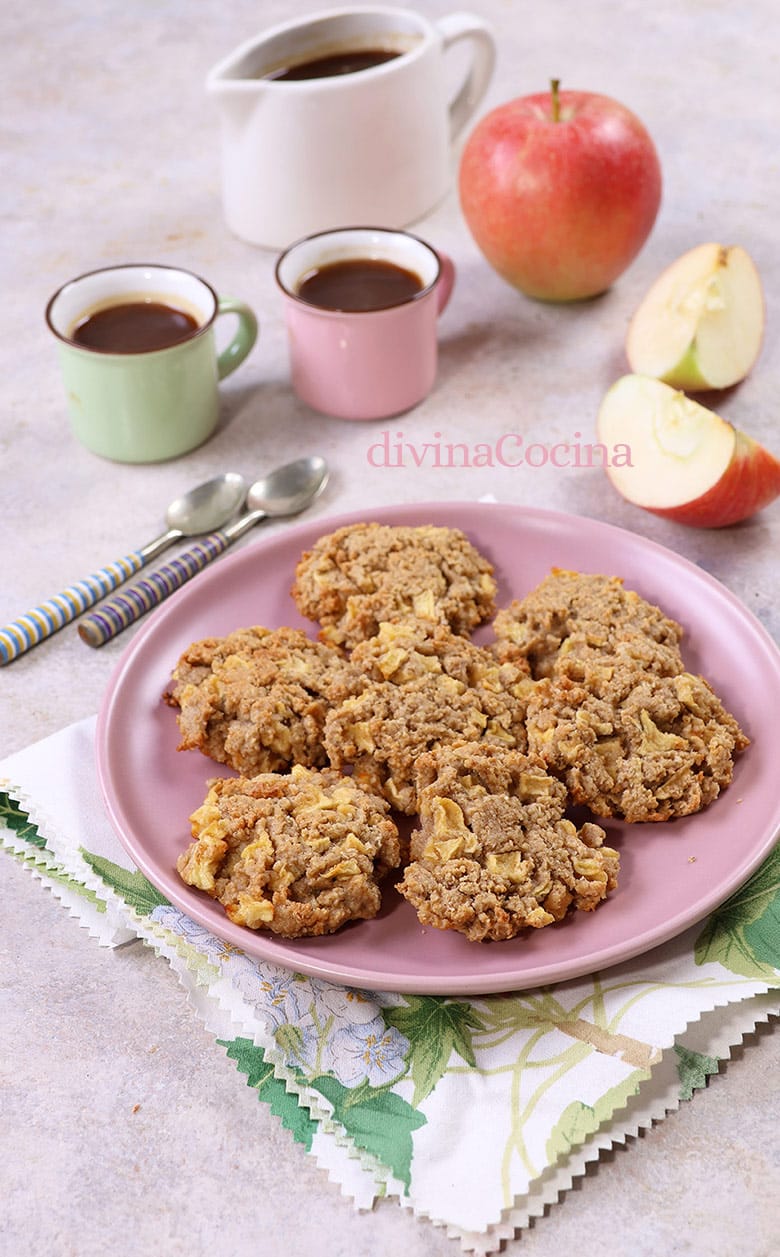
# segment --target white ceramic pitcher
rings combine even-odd
[[[224,215],[235,235],[257,245],[281,249],[297,238],[329,228],[360,225],[404,227],[430,211],[449,189],[451,170],[451,143],[473,115],[489,85],[496,55],[491,29],[477,17],[463,13],[432,21],[412,11],[371,5],[333,10],[281,24],[242,44],[208,73],[207,90],[218,101],[222,130],[222,184]],[[300,63],[333,53],[379,47],[398,54],[384,64],[346,74],[289,81],[263,77],[286,65]],[[451,95],[448,90],[445,53],[461,41],[470,45],[471,55],[464,79]]]

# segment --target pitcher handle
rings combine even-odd
[[[470,66],[464,80],[449,103],[450,139],[455,140],[476,110],[486,92],[492,77],[496,55],[496,46],[492,28],[475,16],[467,13],[455,13],[439,19],[434,23],[441,35],[445,52],[458,41],[468,41],[472,46],[472,57]]]

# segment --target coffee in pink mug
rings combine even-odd
[[[422,401],[434,387],[437,365],[437,319],[449,300],[456,274],[451,258],[406,231],[363,227],[333,230],[312,235],[291,245],[278,259],[275,277],[283,295],[289,340],[292,383],[298,397],[318,412],[348,420],[374,420],[400,414]]]

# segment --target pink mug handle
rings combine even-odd
[[[436,252],[440,262],[440,273],[436,282],[437,294],[437,310],[440,315],[449,302],[455,282],[456,272],[454,263],[449,255],[437,248]]]

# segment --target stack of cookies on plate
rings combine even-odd
[[[636,822],[666,820],[696,812],[712,801],[731,780],[734,756],[748,741],[705,680],[686,671],[680,651],[681,627],[614,577],[553,570],[532,593],[495,614],[496,582],[491,564],[458,529],[363,523],[325,535],[298,562],[292,594],[300,613],[321,625],[317,642],[298,629],[251,627],[194,643],[179,660],[165,698],[177,711],[182,749],[198,749],[240,775],[215,781],[191,820],[193,842],[177,863],[182,879],[220,901],[231,921],[291,938],[324,934],[379,912],[381,879],[403,865],[396,889],[413,905],[422,923],[458,931],[472,941],[501,940],[561,920],[569,911],[594,909],[617,885],[619,858],[599,824],[566,815],[573,805],[586,805],[591,816]],[[469,634],[492,619],[494,641],[478,646]],[[399,816],[416,818],[408,841],[399,836]]]

